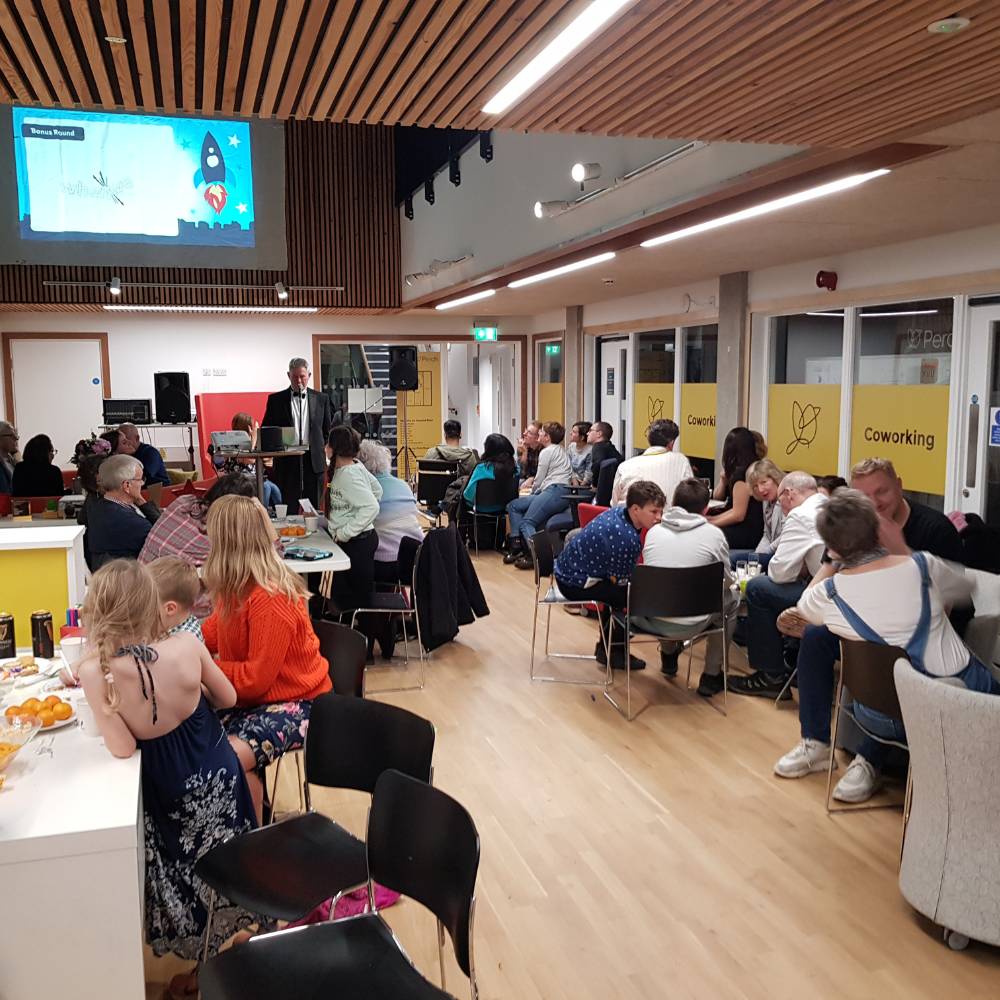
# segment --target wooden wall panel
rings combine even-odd
[[[280,281],[292,288],[287,304],[342,310],[383,310],[399,308],[401,290],[399,215],[393,203],[393,134],[388,127],[291,121],[286,124],[286,222],[289,266],[283,271],[190,268],[76,267],[33,265],[0,265],[0,308],[12,304],[98,307],[109,302],[148,304],[278,305],[273,285]],[[106,282],[115,274],[125,283],[134,282],[207,287],[125,288],[119,299],[112,299],[104,287],[44,286],[44,281]],[[344,285],[344,292],[299,290],[300,286],[329,286]]]

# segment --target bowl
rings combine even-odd
[[[20,752],[31,740],[41,727],[41,722],[37,717],[29,716],[18,716],[11,718],[0,718],[0,774],[4,771]]]

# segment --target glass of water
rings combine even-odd
[[[748,578],[752,578],[758,576],[760,572],[760,566],[759,555],[756,553],[751,553],[748,555],[747,566],[747,572]]]
[[[736,564],[736,570],[738,580],[745,580],[748,576],[748,564],[747,560],[738,560]]]

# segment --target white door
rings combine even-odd
[[[960,438],[959,503],[961,511],[978,513],[992,526],[1000,528],[1000,305],[971,306],[969,310],[968,365],[962,412],[963,434]]]
[[[22,449],[31,437],[44,433],[50,437],[57,452],[54,464],[70,469],[76,441],[98,431],[103,419],[102,401],[104,397],[100,341],[96,339],[11,339],[11,344],[13,396],[13,417],[18,429]]]
[[[600,360],[599,381],[597,397],[599,401],[599,419],[611,424],[614,429],[613,440],[625,457],[629,456],[627,436],[627,409],[626,374],[628,370],[628,338],[620,338],[612,340],[602,339],[600,345]]]

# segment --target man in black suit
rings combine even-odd
[[[288,505],[290,514],[299,511],[298,497],[308,498],[318,509],[320,492],[326,468],[325,447],[331,427],[331,412],[329,396],[307,388],[310,375],[309,363],[303,358],[293,358],[289,363],[288,377],[290,388],[269,395],[262,425],[295,428],[297,444],[308,448],[308,452],[302,457],[275,458],[272,475]]]

